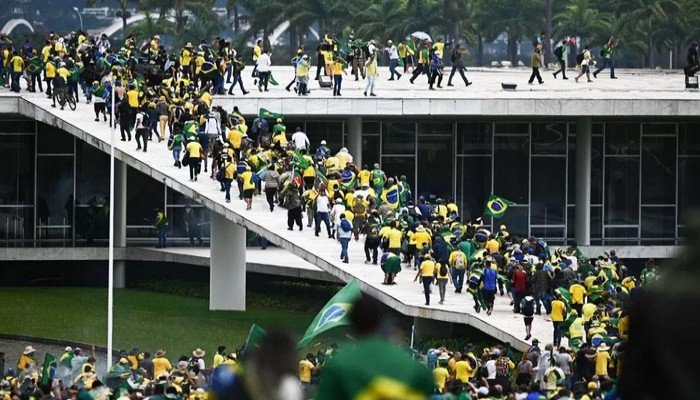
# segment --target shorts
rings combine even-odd
[[[254,191],[256,190],[252,189],[245,189],[243,192],[243,198],[246,199],[252,199]]]
[[[534,317],[530,316],[532,317],[524,317],[524,322],[525,326],[531,326],[533,321]]]

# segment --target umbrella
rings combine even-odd
[[[430,36],[426,33],[422,31],[417,31],[413,33],[412,32],[411,36],[416,38],[420,40],[427,40],[432,42],[432,40]]]

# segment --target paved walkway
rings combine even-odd
[[[493,315],[475,314],[472,305],[471,296],[465,293],[459,294],[449,291],[444,305],[437,305],[436,290],[433,295],[432,306],[425,307],[421,284],[413,282],[414,270],[402,271],[397,278],[398,285],[382,286],[383,274],[379,267],[364,265],[363,243],[353,241],[350,245],[350,264],[342,264],[339,259],[340,247],[338,243],[325,237],[315,237],[311,229],[306,229],[302,232],[286,230],[286,210],[280,209],[270,212],[263,198],[256,196],[252,211],[245,211],[245,204],[237,199],[237,190],[233,189],[234,202],[226,204],[217,184],[203,175],[199,182],[190,182],[187,170],[173,167],[171,154],[164,144],[151,143],[148,153],[135,151],[136,143],[116,141],[116,156],[131,166],[145,173],[201,203],[215,212],[234,222],[265,236],[273,243],[302,258],[343,281],[358,280],[363,291],[406,315],[471,325],[498,339],[511,342],[517,348],[523,349],[527,345],[524,341],[522,318],[512,314],[507,297],[498,297]],[[57,126],[105,151],[109,151],[109,129],[105,123],[93,121],[92,107],[81,104],[77,111],[61,111],[50,107],[48,98],[36,96],[25,96],[26,102],[20,101],[19,108],[22,115],[33,116],[38,120]],[[551,337],[551,324],[541,317],[536,317],[533,329],[533,336],[546,341]]]

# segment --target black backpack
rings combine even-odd
[[[448,269],[447,267],[443,262],[440,267],[440,275],[442,276],[446,276],[448,273]]]
[[[576,57],[576,61],[579,65],[583,62],[584,58],[584,54],[583,53],[579,53]]]
[[[556,48],[555,47],[554,54],[558,59],[561,59],[563,55],[563,48],[564,47],[560,46]]]
[[[524,302],[522,311],[523,315],[527,316],[531,316],[534,314],[534,310],[535,306],[534,303],[534,299],[531,300],[527,300]]]

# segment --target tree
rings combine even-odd
[[[602,38],[607,38],[611,32],[611,23],[612,17],[610,13],[602,11],[592,5],[590,0],[570,0],[563,10],[554,16],[554,20],[556,24],[555,34],[561,37],[571,36],[580,38],[574,47],[574,51],[570,53],[573,58],[578,54],[578,45],[589,43],[594,40],[602,41]],[[584,41],[585,38],[588,42]]]
[[[240,27],[240,23],[238,7],[239,1],[237,0],[227,0],[226,3],[227,21],[231,22],[231,14],[233,14],[233,30],[235,35],[239,34]]]

